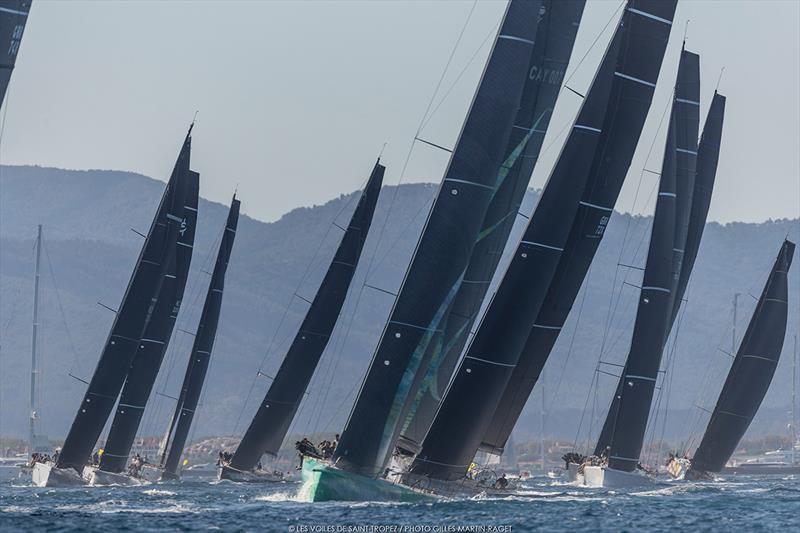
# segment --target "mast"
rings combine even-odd
[[[143,333],[150,320],[153,310],[153,304],[160,290],[169,261],[169,257],[174,253],[184,212],[183,208],[187,192],[191,143],[191,131],[190,127],[135,266],[97,365],[64,443],[56,467],[61,468],[72,468],[81,473],[104,427],[118,397]]]
[[[410,470],[414,474],[449,480],[462,479],[476,454],[530,333],[555,273],[574,221],[579,211],[583,191],[615,172],[627,172],[627,153],[622,148],[636,132],[614,127],[616,120],[626,124],[622,118],[627,111],[623,98],[648,99],[652,97],[653,86],[630,80],[650,73],[651,65],[641,65],[639,55],[632,61],[628,61],[627,51],[636,44],[631,27],[636,28],[633,18],[651,20],[640,13],[626,11],[611,40],[568,138],[513,257],[446,394],[434,421]]]
[[[290,347],[274,379],[230,462],[231,467],[238,470],[254,470],[264,453],[276,456],[286,435],[320,359],[327,345],[338,319],[361,255],[381,189],[385,168],[378,160],[373,167],[372,172],[326,274]]]
[[[226,273],[236,234],[241,202],[234,197],[232,200],[207,293],[175,411],[164,442],[164,451],[160,460],[166,478],[177,478],[181,457],[199,401],[213,350],[221,309]]]
[[[447,169],[407,270],[400,289],[334,456],[337,466],[348,471],[369,476],[380,476],[394,448],[410,408],[427,370],[430,358],[427,348],[434,335],[442,330],[445,314],[461,285],[463,276],[493,195],[498,174],[521,98],[535,38],[541,2],[513,0],[508,4],[504,18]]]
[[[770,386],[782,351],[787,324],[788,308],[788,272],[791,265],[795,247],[794,243],[785,240],[776,259],[735,357],[702,440],[691,462],[691,470],[706,472],[720,472],[730,458],[750,424]]]
[[[186,194],[176,247],[169,257],[166,271],[153,307],[151,318],[140,340],[125,381],[100,462],[100,471],[119,473],[125,470],[135,438],[167,348],[181,306],[190,268],[196,228],[199,187],[199,174],[190,170],[186,176]]]
[[[617,103],[620,109],[625,111],[609,123],[617,132],[618,141],[606,149],[612,159],[606,175],[585,187],[557,268],[536,318],[530,322],[536,325],[529,333],[524,347],[483,437],[481,450],[495,453],[501,453],[514,427],[565,322],[605,232],[626,175],[648,111],[668,40],[676,3],[674,0],[666,2],[655,0],[630,0],[626,5],[623,15],[631,44],[619,61],[629,63],[631,69],[637,73],[630,77],[616,76],[628,82]]]
[[[0,42],[0,46],[3,51],[0,63],[0,105],[4,101],[23,35],[31,5],[31,0],[0,0]]]
[[[40,223],[37,229],[36,252],[34,283],[33,316],[31,350],[30,400],[29,436],[28,443],[28,451],[29,455],[35,451],[35,423],[38,416],[38,408],[36,398],[36,383],[38,371],[37,355],[39,296],[40,268],[42,237],[42,226]]]
[[[461,284],[444,321],[443,331],[437,334],[428,347],[430,362],[426,375],[412,406],[397,447],[416,453],[433,419],[468,338],[470,330],[478,314],[505,247],[540,152],[566,71],[586,0],[545,0],[542,4],[536,37],[520,104],[497,179],[495,189]]]

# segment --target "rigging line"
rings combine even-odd
[[[618,15],[622,8],[627,2],[627,0],[623,0],[612,14],[602,29],[596,36],[587,50],[575,66],[572,72],[565,78],[564,82],[565,86],[577,72],[589,54],[594,48],[601,37],[607,30],[609,26],[616,18],[618,24],[622,17]]]
[[[0,121],[0,197],[3,197],[2,188],[3,179],[2,178],[3,167],[2,162],[2,150],[5,127],[8,109],[9,109],[13,86],[13,83],[11,87],[7,87],[7,91],[5,97],[5,105],[3,109],[2,121]],[[0,212],[0,231],[2,231],[2,212]],[[0,291],[0,311],[2,308],[2,291]],[[5,339],[5,335],[0,340],[0,350]],[[0,413],[2,413],[2,397],[0,394]],[[2,242],[0,239],[0,255],[2,255]],[[2,417],[0,414],[0,429],[2,426]],[[0,357],[3,355],[0,352]],[[4,374],[0,374],[1,377]]]

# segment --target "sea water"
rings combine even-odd
[[[4,531],[181,531],[204,530],[235,531],[272,531],[292,533],[383,532],[415,532],[496,531],[500,532],[549,531],[795,531],[800,524],[800,476],[739,476],[712,483],[665,482],[646,489],[618,491],[578,488],[556,479],[534,478],[524,483],[524,489],[515,495],[502,498],[479,496],[464,499],[413,504],[398,504],[377,502],[351,503],[308,503],[297,500],[299,485],[291,482],[267,485],[252,485],[214,481],[210,472],[178,482],[167,482],[135,487],[35,488],[7,467],[0,474],[0,529]]]

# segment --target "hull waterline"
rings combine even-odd
[[[584,486],[595,488],[638,488],[656,485],[654,479],[642,473],[636,471],[632,472],[626,472],[609,468],[604,466],[593,466],[585,465],[583,469]]]
[[[94,486],[122,485],[135,486],[150,483],[146,480],[138,478],[122,473],[116,473],[104,471],[93,467],[87,467],[84,471],[83,475],[89,485]]]

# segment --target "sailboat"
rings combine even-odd
[[[220,465],[219,479],[252,482],[273,482],[282,480],[283,476],[277,471],[261,468],[261,459],[264,454],[276,456],[286,436],[312,377],[337,322],[358,264],[373,217],[386,169],[378,160],[375,164],[357,205],[326,273],[297,333],[275,377],[240,443],[229,461]]]
[[[756,414],[772,382],[782,350],[787,326],[788,306],[788,272],[792,262],[795,246],[790,240],[784,240],[733,362],[701,442],[691,459],[672,457],[668,465],[668,471],[673,477],[694,480],[712,479],[721,472],[732,455]]]
[[[4,52],[0,66],[0,105],[4,101],[19,50],[31,6],[32,0],[0,0],[0,42]]]
[[[543,0],[537,31],[529,66],[529,75],[525,81],[521,100],[490,203],[460,286],[442,322],[443,327],[428,344],[430,362],[425,377],[409,412],[397,444],[398,452],[404,455],[416,454],[428,429],[432,423],[479,312],[503,253],[533,171],[537,163],[557,99],[560,94],[585,4],[585,0]]]
[[[190,191],[197,190],[197,174],[190,170],[191,131],[190,127],[135,266],[120,306],[116,312],[112,327],[86,392],[61,450],[54,462],[38,462],[33,465],[32,480],[38,486],[86,485],[93,469],[89,468],[93,449],[119,396],[133,360],[143,345],[141,341],[153,318],[158,296],[170,274],[171,258],[175,253],[181,230],[186,230],[186,201]]]
[[[233,197],[229,211],[203,308],[191,351],[189,360],[174,414],[165,437],[160,462],[161,480],[177,479],[180,477],[180,461],[200,398],[216,336],[222,302],[226,272],[232,250],[237,229],[240,207],[240,201]]]
[[[475,95],[424,227],[341,438],[330,462],[308,457],[304,458],[302,496],[313,501],[328,500],[368,500],[375,499],[416,500],[427,496],[404,486],[381,479],[427,371],[431,356],[427,346],[443,328],[443,321],[453,299],[458,292],[492,198],[522,96],[536,37],[541,5],[539,1],[510,0]]]
[[[199,190],[199,174],[189,170],[183,208],[184,212],[175,249],[167,259],[168,268],[154,303],[149,321],[141,337],[138,348],[129,368],[99,464],[96,468],[92,467],[84,472],[92,485],[125,484],[141,484],[142,461],[139,457],[128,467],[135,438],[167,348],[181,305],[188,277],[194,244]]]
[[[652,400],[661,364],[662,354],[681,300],[677,298],[682,277],[688,279],[689,270],[682,267],[689,231],[696,169],[699,96],[699,56],[684,49],[681,54],[671,111],[649,246],[629,352],[604,424],[595,448],[593,459],[581,465],[584,484],[597,487],[620,487],[641,485],[651,481],[639,463]]]
[[[583,202],[584,190],[593,190],[599,181],[624,179],[648,110],[655,84],[640,81],[657,78],[669,34],[669,25],[661,23],[654,32],[649,26],[653,20],[646,15],[671,18],[675,5],[661,2],[658,11],[642,11],[646,6],[628,6],[620,21],[537,206],[472,341],[468,347],[419,452],[401,478],[404,484],[444,493],[474,488],[483,490],[489,481],[471,466],[512,372],[518,361],[555,273]],[[633,57],[626,52],[635,47],[639,53]]]

